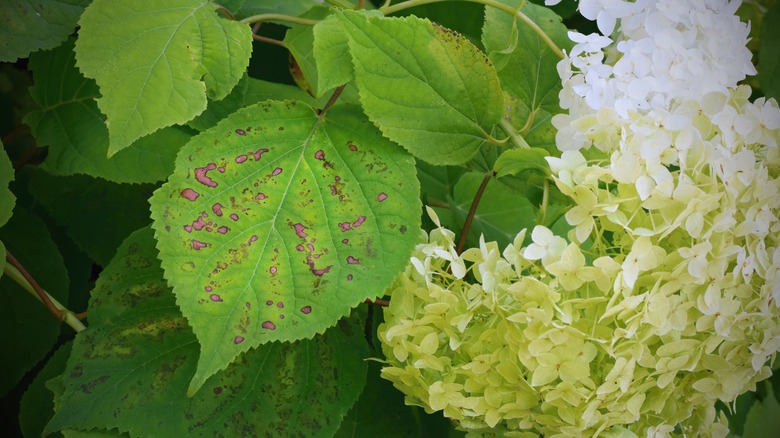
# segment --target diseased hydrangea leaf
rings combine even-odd
[[[33,51],[50,49],[57,46],[73,32],[80,16],[89,0],[49,0],[44,2],[31,0],[3,0],[3,6],[0,10],[0,62],[14,62],[18,59],[28,57]]]
[[[238,82],[246,70],[251,52],[251,31],[248,26],[218,17],[213,3],[202,0],[141,0],[130,2],[118,2],[111,0],[95,0],[84,12],[79,22],[80,29],[75,51],[78,66],[85,76],[95,79],[102,95],[97,101],[101,111],[106,115],[110,139],[109,156],[123,149],[139,138],[167,126],[184,123],[201,113],[207,107],[207,98],[220,99],[226,96]]]
[[[24,437],[40,437],[46,424],[52,417],[54,413],[54,394],[44,386],[47,381],[62,374],[64,370],[72,348],[72,342],[69,341],[60,347],[50,356],[41,370],[36,374],[34,379],[25,392],[20,402],[19,425]]]
[[[333,324],[366,298],[379,296],[406,264],[417,237],[420,221],[419,189],[412,157],[380,135],[355,106],[343,105],[331,108],[324,120],[307,104],[292,101],[263,103],[240,110],[191,140],[180,152],[173,177],[151,197],[152,215],[163,267],[177,297],[177,301],[202,346],[202,355],[189,390],[193,394],[209,376],[226,367],[238,354],[270,341],[310,338]]]
[[[347,36],[349,51],[353,62],[355,80],[365,112],[387,137],[403,146],[418,158],[437,165],[465,163],[489,137],[489,133],[502,117],[503,96],[495,69],[488,58],[464,37],[450,30],[416,17],[390,18],[352,11],[342,11],[335,15]],[[315,29],[315,53],[320,71],[326,70],[321,64],[316,38],[319,34]]]
[[[116,256],[102,273],[91,295],[89,329],[77,334],[62,382],[64,388],[53,418],[45,432],[67,429],[106,429],[127,433],[131,436],[147,436],[152,429],[155,436],[328,436],[333,434],[360,393],[365,382],[368,347],[361,327],[362,319],[358,312],[321,336],[296,343],[269,343],[242,355],[225,370],[208,379],[207,388],[190,398],[186,394],[186,387],[195,369],[200,348],[192,331],[176,305],[175,298],[163,277],[151,228],[144,228],[134,233],[122,244]]]
[[[156,182],[165,179],[173,170],[173,164],[178,149],[192,136],[180,127],[164,128],[134,142],[108,159],[109,135],[105,122],[106,117],[99,111],[95,100],[100,95],[95,81],[84,77],[75,66],[74,41],[70,40],[53,50],[35,53],[30,58],[29,66],[33,73],[35,81],[29,92],[40,108],[26,114],[24,122],[30,126],[39,146],[49,146],[44,166],[48,172],[59,175],[84,174],[124,183]]]

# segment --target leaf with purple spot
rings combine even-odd
[[[265,102],[239,111],[193,139],[180,151],[174,175],[151,199],[153,220],[165,276],[173,287],[177,302],[201,344],[201,359],[189,390],[193,394],[209,376],[224,368],[241,353],[270,341],[290,341],[308,338],[323,332],[365,299],[380,296],[398,272],[403,269],[416,242],[420,215],[419,190],[413,159],[403,149],[381,136],[359,109],[348,105],[333,106],[322,119],[310,106],[299,102]]]

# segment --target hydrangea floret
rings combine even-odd
[[[407,403],[443,413],[472,435],[530,437],[624,436],[628,437],[727,436],[725,414],[716,412],[715,401],[729,402],[771,375],[771,363],[780,346],[780,110],[775,99],[748,100],[752,90],[737,83],[755,71],[746,45],[749,29],[735,14],[739,2],[710,0],[579,0],[582,16],[595,21],[603,35],[569,34],[576,45],[558,67],[563,86],[559,101],[567,113],[553,117],[561,157],[548,157],[555,184],[575,205],[564,216],[571,229],[565,239],[542,226],[520,233],[505,250],[481,239],[479,247],[456,254],[453,232],[442,227],[432,209],[428,212],[438,227],[423,235],[408,268],[391,289],[391,301],[378,332],[386,359],[381,375],[406,394]]]

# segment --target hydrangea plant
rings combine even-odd
[[[780,153],[780,110],[775,99],[750,99],[751,88],[737,83],[755,72],[747,46],[749,27],[735,15],[738,1],[620,1],[580,0],[581,15],[595,21],[601,34],[568,33],[575,45],[557,67],[563,85],[559,100],[566,113],[552,117],[560,156],[547,158],[555,186],[574,203],[563,216],[570,229],[565,239],[543,225],[521,231],[506,249],[482,239],[479,246],[458,254],[454,232],[442,227],[434,210],[428,211],[437,228],[422,235],[407,271],[396,280],[379,334],[386,360],[381,374],[406,394],[406,402],[443,413],[472,435],[520,437],[553,436],[727,436],[725,416],[716,414],[715,401],[729,402],[771,375],[770,363],[780,346]]]

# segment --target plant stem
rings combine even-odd
[[[476,193],[464,223],[460,238],[456,248],[456,253],[461,254],[464,247],[477,209],[487,185],[495,173],[491,171],[486,173]]]
[[[255,34],[252,35],[253,39],[253,40],[284,47],[284,43],[281,41],[271,38]]]
[[[322,119],[329,108],[335,103],[347,84],[344,84],[335,89],[330,98],[321,111],[318,118]]]
[[[221,11],[227,15],[230,19],[235,21],[235,17],[227,8],[220,4],[215,2],[211,2],[211,4]]]
[[[388,307],[389,305],[389,301],[381,299],[377,299],[373,300],[367,298],[364,302],[364,303],[369,304],[371,304],[383,307]]]
[[[543,184],[543,192],[542,205],[540,206],[541,214],[541,219],[539,224],[545,225],[546,216],[549,200],[549,179],[545,177]]]
[[[2,138],[1,142],[6,145],[13,141],[17,136],[24,132],[30,130],[29,126],[24,124],[20,124],[11,131],[4,136]]]
[[[87,329],[74,313],[66,308],[53,297],[48,294],[10,252],[6,251],[7,263],[4,264],[4,273],[43,303],[49,312],[59,320],[64,322],[73,328],[77,332]]]
[[[319,21],[283,14],[265,13],[267,14],[260,14],[251,16],[240,20],[241,23],[246,24],[250,24],[267,21],[271,21],[273,20],[290,22],[292,23],[306,25],[315,25]]]
[[[502,129],[517,147],[520,148],[529,149],[530,145],[524,140],[524,138],[517,133],[512,126],[510,122],[502,118],[500,122],[500,125]]]
[[[502,3],[497,0],[462,0],[486,5],[506,12],[516,17],[530,27],[558,57],[563,58],[565,57],[564,53],[536,23],[518,9]],[[416,6],[453,0],[409,0],[390,6],[384,6],[379,9],[385,16],[402,10]]]

